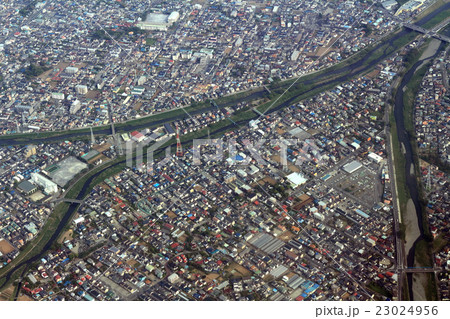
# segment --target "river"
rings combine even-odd
[[[377,45],[361,59],[342,69],[333,71],[316,76],[304,84],[310,84],[333,76],[337,78],[322,83],[307,92],[301,92],[302,95],[312,90],[330,85],[337,85],[350,79],[359,73],[368,71],[382,61],[389,55],[385,52],[378,58],[372,61],[366,67],[361,67],[365,61],[369,59],[373,53],[386,43],[391,43],[413,31],[403,30],[386,42],[381,42]],[[26,259],[8,271],[3,277],[7,279],[0,289],[4,288],[15,271],[24,265],[28,265],[42,258],[52,245],[56,241],[78,207],[78,204],[71,204],[62,219],[57,228],[42,250],[33,257]],[[38,136],[28,143],[38,144],[45,143],[82,136],[88,136],[90,132],[81,133],[67,132],[58,137],[42,138]],[[397,104],[397,99],[399,99],[399,94],[397,94],[395,112],[400,138],[400,131],[405,142],[405,146],[409,145],[409,151],[412,159],[411,148],[408,136],[405,135],[403,121],[397,119],[397,115],[403,117],[401,110],[403,104]],[[122,129],[126,131],[136,130],[145,128],[151,125],[161,125],[165,123],[170,123],[175,120],[180,119],[180,117],[175,117],[141,125],[125,125]],[[87,194],[89,188],[94,179],[104,171],[125,162],[121,161],[98,172],[87,180],[76,199],[83,199]],[[422,25],[431,19],[444,9],[450,8],[450,2],[442,7],[435,10],[417,23],[418,25]],[[18,141],[12,137],[9,139],[0,139],[0,146],[5,145],[12,145],[23,144],[23,141]],[[296,97],[295,96],[267,112],[270,113],[290,105]],[[409,81],[414,72],[408,72],[403,79],[401,85],[402,89]],[[234,125],[230,121],[230,125],[210,133],[215,134],[233,129]],[[254,93],[244,100],[249,100],[263,97],[263,91]],[[417,197],[417,186],[413,178],[407,185],[413,189],[412,197],[415,189],[416,199]],[[96,134],[111,134],[110,129],[106,129]],[[201,113],[214,108],[212,107],[194,112],[192,114]],[[402,124],[403,130],[399,129]],[[412,69],[417,68],[416,64]],[[241,121],[240,125],[246,121]],[[223,104],[218,107],[224,107]],[[403,93],[401,89],[399,92]]]
[[[406,237],[408,242],[405,245],[407,257],[407,267],[414,267],[415,257],[415,247],[416,243],[424,238],[424,228],[422,219],[423,213],[419,197],[419,187],[414,170],[414,155],[411,142],[411,137],[405,128],[403,111],[404,107],[403,99],[404,97],[404,88],[408,85],[416,71],[425,63],[435,58],[439,51],[434,48],[433,52],[429,52],[411,67],[405,75],[396,91],[395,100],[394,112],[397,129],[398,140],[402,146],[406,164],[404,168],[407,186],[413,205],[409,202],[407,206],[407,215],[403,223],[408,225]],[[413,277],[412,273],[407,274],[410,299],[414,301]],[[418,227],[418,233],[413,229]],[[414,285],[420,285],[419,281]],[[416,287],[417,290],[423,287]],[[444,45],[441,43],[440,48]]]
[[[307,81],[303,81],[304,85],[313,84],[322,81],[322,83],[307,91],[300,94],[302,95],[316,89],[332,85],[336,85],[349,80],[361,72],[367,72],[379,63],[387,58],[390,54],[386,49],[380,57],[372,61],[367,65],[363,67],[363,64],[381,47],[387,43],[391,44],[396,40],[402,38],[413,31],[404,29],[398,33],[392,38],[387,41],[381,41],[363,57],[357,61],[341,69],[331,71],[321,74],[313,75],[311,79]],[[0,139],[0,146],[7,145],[15,145],[29,143],[40,144],[72,139],[77,137],[86,136],[90,136],[90,131],[85,132],[67,131],[58,136],[52,137],[40,138],[38,132],[32,140],[25,142],[12,136],[11,138]],[[129,124],[125,123],[123,125],[117,124],[117,131],[124,131],[129,132],[135,130],[139,130],[150,127],[158,126],[188,117],[184,112],[182,115],[173,116],[165,119],[152,121],[151,122],[137,125],[132,123]],[[432,12],[417,22],[415,23],[420,26],[424,24],[433,18],[443,10],[450,8],[450,2]],[[261,90],[253,93],[242,99],[242,102],[256,100],[261,98],[267,96],[266,92]],[[269,113],[280,109],[292,103],[298,96],[294,96],[288,101],[270,110]],[[191,116],[208,111],[213,110],[213,106],[196,110],[190,112]],[[111,134],[111,128],[106,128],[101,130],[96,130],[95,134]],[[220,109],[233,103],[228,103],[219,105]],[[326,78],[335,77],[334,79],[326,80]]]

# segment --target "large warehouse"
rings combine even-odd
[[[142,22],[137,23],[137,28],[138,27],[144,30],[152,30],[167,31],[168,27],[170,26],[178,20],[180,16],[178,12],[174,11],[170,15],[159,13],[149,13],[147,16],[145,21],[140,21]]]
[[[353,161],[343,166],[343,170],[348,173],[350,174],[356,171],[362,167],[362,164],[360,162],[356,161]]]

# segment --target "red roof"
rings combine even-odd
[[[145,136],[141,133],[137,131],[133,131],[131,134],[133,137],[140,138],[141,138]]]

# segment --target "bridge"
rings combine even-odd
[[[85,203],[85,201],[84,200],[80,200],[64,198],[60,198],[56,200],[55,199],[54,203],[58,203],[63,202],[74,204],[80,204],[80,205]]]
[[[424,34],[428,36],[433,37],[437,39],[445,42],[450,43],[450,37],[437,33],[437,31],[441,29],[443,27],[448,24],[449,20],[447,19],[442,23],[435,27],[431,30],[428,30],[422,27],[409,23],[404,23],[403,25],[404,27]]]
[[[402,270],[406,273],[433,273],[442,271],[442,268],[438,267],[408,267],[410,268],[405,268]]]

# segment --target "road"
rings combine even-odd
[[[387,43],[392,43],[396,40],[409,34],[411,31],[402,30],[387,42],[380,41],[380,44],[376,46],[359,60],[341,69],[323,73],[312,78],[304,83],[311,84],[323,81],[318,85],[313,89],[324,88],[344,82],[363,72],[367,72],[392,53],[385,52],[378,58],[373,60],[364,67],[364,64],[371,56],[374,52]],[[71,215],[77,209],[77,204],[72,204],[64,216],[57,228],[48,241],[40,251],[31,253],[31,257],[23,256],[18,257],[19,263],[15,263],[7,273],[3,275],[8,281],[14,273],[25,264],[29,264],[37,260],[50,248],[52,243],[57,239],[62,230],[70,219]],[[61,135],[56,137],[40,138],[38,133],[36,137],[32,137],[24,142],[21,138],[12,136],[0,140],[0,145],[14,145],[26,143],[50,143],[57,140],[88,135],[90,134],[89,129],[84,133],[77,133],[73,131],[61,132]],[[150,125],[161,125],[165,123],[169,123],[180,118],[180,116],[154,121],[140,125],[136,125],[131,122],[122,129],[129,130],[134,130],[146,127]],[[106,170],[121,163],[117,163],[103,169],[89,178],[78,195],[76,199],[81,200],[85,195],[90,185],[95,178]],[[290,105],[298,96],[293,97],[277,107],[270,110],[271,113],[283,107]],[[442,8],[438,8],[421,20],[422,24],[440,12]],[[110,134],[110,129],[106,128],[101,131],[97,131],[97,133]],[[204,109],[199,111],[201,113],[205,111]],[[230,128],[223,128],[224,131]],[[305,94],[303,91],[300,95]],[[446,4],[450,7],[450,3]],[[230,127],[235,128],[231,124]],[[326,79],[333,78],[330,80]]]
[[[367,72],[391,55],[391,51],[386,49],[379,57],[371,61],[370,60],[374,55],[379,56],[375,52],[386,44],[390,44],[394,47],[393,42],[406,36],[413,31],[407,30],[402,30],[396,34],[390,39],[381,39],[370,51],[365,54],[358,60],[344,67],[326,72],[320,72],[310,75],[310,79],[304,81],[300,80],[296,83],[302,83],[306,85],[313,85],[312,89],[302,92],[277,107],[270,109],[268,113],[273,112],[292,103],[298,96],[303,95],[314,90],[323,89],[345,82],[362,73]],[[39,134],[27,135],[26,141],[22,137],[13,135],[6,137],[0,139],[0,146],[33,143],[37,144],[50,143],[61,140],[68,140],[79,137],[90,135],[89,129],[82,133],[79,129],[54,132],[59,136],[54,136],[41,138]],[[165,117],[154,121],[154,117],[161,114],[154,114],[135,120],[129,120],[121,123],[115,122],[115,129],[118,131],[132,131],[150,127],[154,127],[172,123],[174,121],[189,117],[185,112],[171,116],[170,113],[178,109],[164,111]],[[249,102],[263,97],[267,97],[268,93],[262,88],[256,88],[254,92],[241,100]],[[415,24],[419,26],[426,22],[435,16],[444,8],[450,7],[450,2],[442,7],[435,10]],[[107,135],[111,134],[111,126],[94,127],[95,134]],[[200,114],[214,109],[213,105],[204,108],[188,111],[192,115]],[[221,108],[235,104],[236,102],[226,103],[218,106]]]

